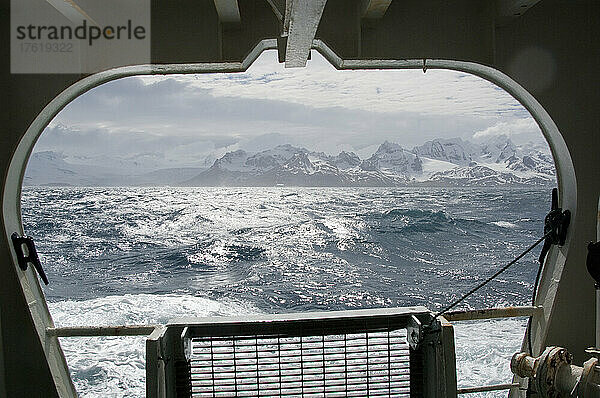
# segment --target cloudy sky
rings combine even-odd
[[[71,158],[122,159],[143,159],[151,167],[203,166],[228,151],[243,149],[254,151],[265,149],[278,144],[289,143],[329,153],[351,150],[363,157],[369,156],[385,140],[396,142],[409,149],[430,139],[457,137],[472,140],[482,140],[495,135],[508,135],[517,143],[533,142],[543,143],[541,133],[525,109],[507,93],[490,83],[475,76],[451,71],[429,70],[426,74],[419,70],[399,70],[337,71],[316,52],[306,68],[286,69],[278,63],[275,50],[263,54],[246,73],[137,77],[118,80],[92,90],[68,105],[51,123],[36,146],[35,151],[53,150]]]

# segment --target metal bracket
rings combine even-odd
[[[190,331],[189,327],[185,327],[182,332],[181,334],[182,350],[186,361],[190,361],[192,354],[192,344],[190,335]]]
[[[588,245],[588,253],[586,261],[587,270],[595,281],[598,287],[600,284],[600,241],[594,243],[590,242]]]
[[[46,286],[50,283],[42,267],[33,239],[28,236],[19,236],[19,234],[15,232],[11,236],[12,243],[17,256],[19,266],[23,271],[27,270],[29,262],[31,263]],[[24,245],[27,253],[25,255]]]
[[[411,349],[416,350],[419,346],[423,339],[423,328],[422,324],[416,316],[412,315],[408,318],[407,335],[407,341]]]
[[[552,191],[552,198],[551,211],[546,215],[545,219],[544,234],[546,237],[539,259],[540,264],[543,264],[545,258],[551,246],[554,245],[562,246],[565,244],[568,227],[570,223],[571,214],[569,210],[564,210],[558,206],[558,191],[555,187]]]

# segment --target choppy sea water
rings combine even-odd
[[[97,325],[163,323],[175,317],[349,309],[423,305],[435,311],[456,298],[510,260],[542,234],[544,216],[549,207],[549,191],[536,189],[344,188],[62,188],[32,187],[23,190],[22,209],[26,233],[34,237],[50,282],[45,291],[56,325]],[[144,396],[144,339],[132,338],[81,338],[61,340],[80,396]],[[525,325],[523,318],[455,324],[459,386],[472,386],[510,381],[509,358],[519,349]],[[481,291],[465,301],[461,308],[470,308],[528,304],[537,265],[533,252]],[[505,391],[470,396],[503,397]]]

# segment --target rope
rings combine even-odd
[[[553,233],[553,231],[550,231],[540,238],[532,245],[530,246],[523,252],[513,260],[484,281],[472,289],[457,300],[450,304],[440,311],[436,313],[433,317],[431,322],[429,325],[437,318],[450,310],[477,291],[486,285],[510,267],[536,247]]]

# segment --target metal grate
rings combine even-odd
[[[282,314],[264,314],[234,317],[186,318],[177,319],[153,332],[146,341],[147,396],[152,398],[199,397],[392,397],[451,398],[456,396],[456,377],[453,332],[451,325],[431,318],[431,312],[423,307],[407,307],[325,312]],[[421,328],[423,324],[432,325],[425,331]]]
[[[191,390],[193,397],[404,397],[410,396],[410,358],[405,329],[329,334],[324,332],[298,336],[281,335],[221,336],[191,338],[190,362]]]

